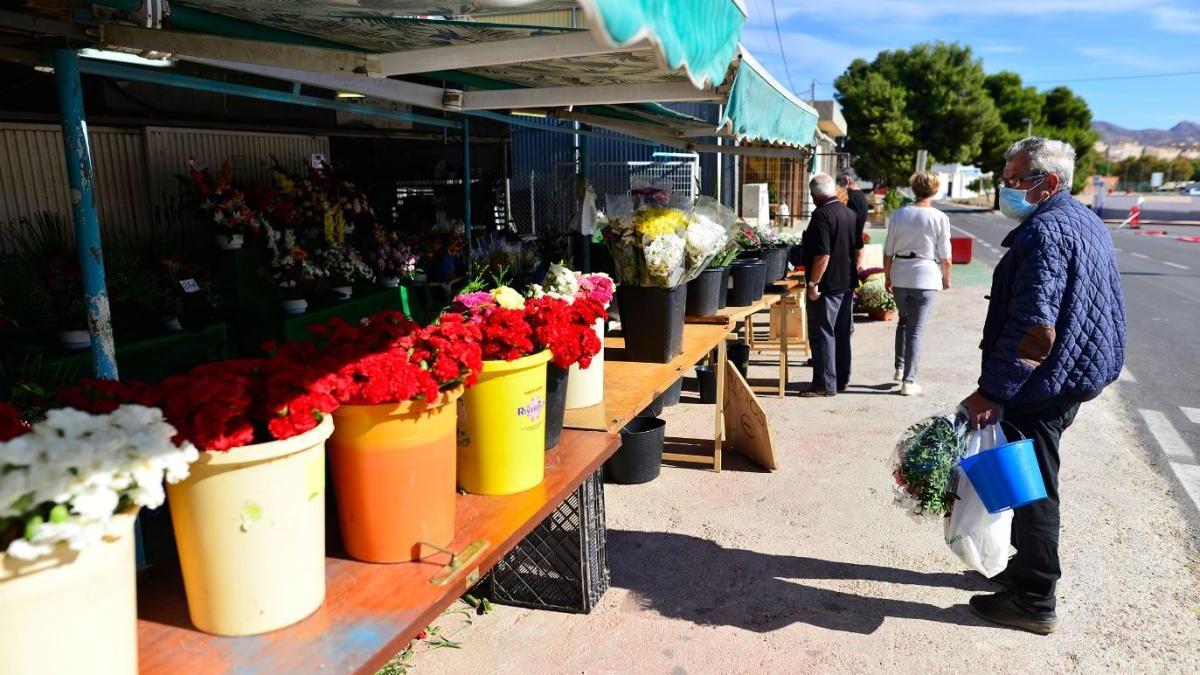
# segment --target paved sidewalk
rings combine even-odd
[[[612,588],[592,615],[580,616],[500,607],[464,628],[458,618],[447,619],[445,631],[463,647],[420,653],[411,661],[417,673],[583,673],[982,672],[1200,672],[1200,561],[1196,540],[1169,494],[1170,486],[1138,441],[1118,387],[1086,406],[1063,441],[1063,581],[1059,584],[1060,632],[1046,638],[986,625],[970,615],[965,604],[973,592],[995,589],[963,568],[943,544],[940,524],[915,522],[890,503],[888,457],[906,424],[954,404],[971,390],[978,363],[977,346],[985,308],[983,289],[969,286],[939,294],[923,365],[924,398],[902,398],[891,393],[892,322],[858,324],[852,392],[833,399],[761,398],[773,423],[780,471],[762,474],[733,454],[721,474],[688,468],[665,468],[659,480],[643,486],[606,486]],[[712,428],[710,407],[684,404],[666,411],[672,435],[700,435]],[[792,378],[807,382],[809,370],[794,368]]]

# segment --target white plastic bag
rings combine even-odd
[[[990,578],[1002,572],[1007,566],[1011,551],[1010,537],[1013,513],[1009,510],[994,514],[989,513],[979,497],[971,482],[961,467],[955,467],[955,497],[951,513],[945,524],[944,532],[947,545],[967,566]],[[973,431],[968,435],[964,457],[969,457],[982,451],[1005,444],[1007,440],[999,424],[994,424],[980,430]]]

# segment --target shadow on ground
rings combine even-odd
[[[805,585],[808,580],[856,580],[904,585],[940,586],[976,591],[997,591],[982,579],[963,573],[932,573],[725,548],[709,540],[676,533],[612,530],[608,531],[608,559],[611,565],[612,585],[635,592],[645,607],[668,617],[686,620],[699,625],[731,626],[763,634],[798,622],[827,629],[860,634],[874,633],[888,616],[974,626],[982,625],[962,604],[946,609],[925,603],[864,596]],[[712,583],[696,585],[697,574],[709,579]]]

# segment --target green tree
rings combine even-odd
[[[974,59],[970,47],[940,42],[916,45],[910,49],[880,52],[872,62],[858,59],[835,81],[836,95],[848,124],[847,146],[865,175],[889,184],[901,184],[910,172],[916,149],[925,149],[941,162],[971,162],[980,156],[986,131],[998,122],[995,107],[983,86],[985,75],[980,60]]]
[[[1092,128],[1092,115],[1086,101],[1072,92],[1068,87],[1058,86],[1045,93],[1044,115],[1046,127],[1042,135],[1064,141],[1072,145],[1076,152],[1076,163],[1072,191],[1077,192],[1083,188],[1094,169],[1093,147],[1099,136]]]

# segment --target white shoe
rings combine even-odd
[[[903,396],[919,396],[922,392],[922,388],[917,383],[904,382],[899,393]]]
[[[898,382],[902,382],[904,377],[904,372],[903,368],[896,368],[894,376],[894,381]]]

